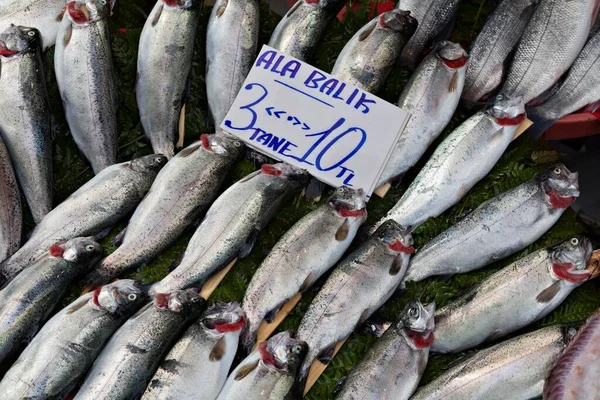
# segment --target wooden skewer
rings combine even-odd
[[[185,103],[182,107],[180,114],[178,129],[179,129],[179,135],[178,140],[175,147],[179,148],[183,147],[185,134]]]
[[[391,187],[391,183],[388,182],[381,185],[381,186],[376,189],[375,189],[373,193],[377,195],[378,197],[383,198],[384,198]]]
[[[271,335],[281,323],[289,314],[300,300],[302,296],[302,293],[298,293],[285,303],[283,305],[271,323],[269,323],[263,320],[257,332],[257,338],[256,343],[253,349],[256,349],[257,345],[262,342],[268,339]]]
[[[523,133],[532,125],[533,125],[533,122],[527,118],[525,118],[521,123],[518,128],[513,137],[512,140],[513,141],[517,138]]]
[[[306,383],[303,395],[304,397],[307,393],[322,374],[328,365],[329,364],[325,364],[318,360],[315,360],[312,364],[310,368]],[[346,342],[347,338],[346,338],[340,342],[335,346],[332,358],[336,355],[345,342]]]
[[[220,271],[211,276],[204,284],[201,289],[200,294],[204,299],[208,299],[234,265],[237,262],[238,258],[233,259],[227,266]]]

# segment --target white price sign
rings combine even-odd
[[[316,178],[335,187],[345,185],[356,188],[361,188],[370,195],[409,117],[409,113],[371,94],[344,82],[312,66],[265,45],[262,49],[224,121],[220,128],[241,139],[251,147],[273,158],[307,170]]]

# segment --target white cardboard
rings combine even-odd
[[[375,96],[352,85],[345,83],[314,67],[265,45],[256,60],[222,125],[221,129],[234,135],[256,150],[273,158],[307,170],[316,178],[334,187],[345,185],[363,189],[369,197],[409,117],[409,113]]]

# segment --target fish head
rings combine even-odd
[[[183,312],[187,312],[192,308],[204,305],[205,301],[199,294],[198,290],[194,287],[189,289],[181,290],[176,290],[169,293],[157,293],[154,297],[154,303],[155,307],[162,310],[166,310],[179,313]]]
[[[198,0],[162,0],[164,4],[170,7],[182,9],[187,9],[192,7],[193,6],[198,5],[202,2]]]
[[[406,33],[408,35],[412,36],[417,29],[418,23],[416,19],[411,16],[411,12],[395,8],[386,12],[385,12],[379,16],[378,22],[379,26],[386,29],[390,29],[394,31]]]
[[[496,122],[499,126],[515,126],[520,124],[526,119],[525,109],[525,105],[522,97],[518,96],[513,98],[500,93],[487,105],[485,113]]]
[[[417,349],[422,349],[427,348],[433,343],[435,326],[434,317],[436,307],[434,301],[425,307],[418,299],[413,299],[408,302],[403,311],[400,319],[397,325],[397,332],[404,336],[412,348]]]
[[[142,303],[147,298],[137,281],[129,279],[122,279],[96,289],[90,302],[99,309],[103,309],[112,314],[120,314],[132,309]]]
[[[213,134],[211,135],[201,135],[201,139],[202,145],[206,150],[209,150],[216,154],[225,155],[236,152],[243,146],[242,142],[236,138],[224,135]]]
[[[286,163],[278,163],[274,164],[262,164],[260,173],[268,175],[279,176],[286,179],[299,182],[304,185],[307,184],[310,177],[310,174],[305,170],[291,165]]]
[[[239,303],[235,301],[228,303],[217,301],[210,305],[199,321],[202,326],[208,330],[216,333],[239,332],[245,327],[246,323],[245,315]]]
[[[366,195],[363,189],[353,189],[347,186],[343,186],[336,189],[329,199],[328,204],[342,217],[359,217],[365,220],[367,216],[366,205]]]
[[[103,247],[95,241],[93,237],[78,237],[65,242],[59,242],[50,247],[49,253],[51,257],[60,258],[76,264],[86,266],[86,267],[96,265],[100,260],[104,252]]]
[[[567,167],[560,163],[558,163],[540,174],[541,184],[546,196],[547,200],[553,208],[566,208],[575,201],[575,200],[579,195],[578,172],[571,173]]]
[[[551,273],[556,279],[578,284],[600,275],[600,270],[595,263],[589,263],[593,250],[590,240],[584,236],[578,235],[549,247],[548,250],[551,260]]]
[[[305,4],[307,4],[314,7],[318,7],[326,10],[334,12],[337,14],[340,10],[347,2],[344,0],[303,0]]]
[[[37,29],[28,27],[18,26],[11,24],[4,32],[0,33],[0,56],[4,58],[9,58],[21,54],[29,52],[35,52],[42,49],[42,38],[40,33]]]
[[[437,56],[446,67],[450,69],[458,69],[466,67],[468,60],[468,53],[462,47],[460,44],[449,41],[443,41],[438,43],[434,51]]]
[[[415,251],[413,238],[409,231],[393,220],[389,219],[384,222],[374,233],[372,237],[377,240],[383,243],[388,249],[394,253],[398,253],[413,254]]]
[[[308,346],[306,342],[296,339],[291,336],[291,331],[288,330],[277,334],[266,341],[259,344],[258,349],[261,359],[264,364],[281,372],[294,375],[302,363],[308,350]]]
[[[150,155],[144,156],[133,160],[129,163],[129,167],[133,170],[140,173],[151,172],[157,173],[168,161],[166,157],[161,154],[152,154]]]
[[[76,0],[67,3],[65,13],[71,22],[76,26],[85,26],[90,24],[107,18],[110,14],[112,6],[111,2],[108,0]]]

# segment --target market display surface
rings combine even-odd
[[[600,361],[597,352],[600,258],[569,206],[581,196],[576,175],[559,162],[560,155],[522,131],[529,116],[535,132],[565,115],[600,101],[600,35],[592,27],[598,11],[598,0],[425,0],[378,4],[299,0],[283,19],[257,0],[218,0],[214,6],[194,0],[82,0],[72,1],[0,0],[0,398],[151,399],[348,399],[530,399],[593,398]],[[303,169],[266,158],[220,128],[263,43],[413,114],[390,156],[369,200],[365,191],[321,185]]]

